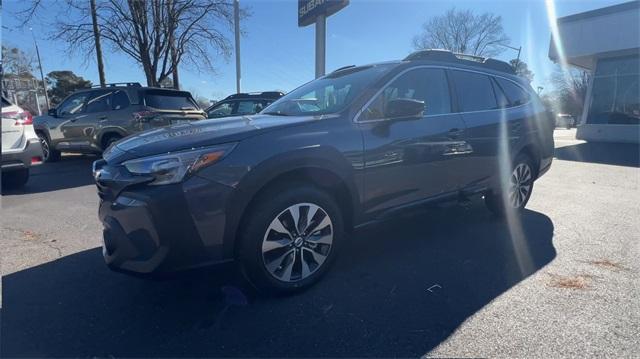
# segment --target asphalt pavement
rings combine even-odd
[[[505,221],[493,217],[477,199],[468,204],[426,208],[357,231],[348,238],[334,267],[320,283],[300,295],[284,297],[260,297],[248,287],[232,264],[199,271],[164,280],[146,280],[108,271],[101,257],[101,226],[97,218],[98,200],[91,176],[91,156],[64,156],[61,162],[36,167],[26,188],[2,193],[1,255],[2,293],[0,353],[2,357],[140,357],[159,356],[182,357],[220,356],[229,357],[417,357],[637,357],[640,352],[640,176],[638,145],[590,144],[574,140],[575,130],[556,130],[556,157],[550,171],[535,184],[533,196],[521,220]]]

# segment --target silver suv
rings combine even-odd
[[[21,187],[27,183],[29,176],[29,168],[34,165],[40,165],[43,161],[43,152],[37,136],[34,130],[32,115],[18,106],[13,104],[3,96],[2,98],[2,155],[1,159],[2,177],[2,185],[6,187]]]

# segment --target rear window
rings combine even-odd
[[[498,108],[498,106],[490,79],[487,75],[463,71],[452,71],[457,93],[463,112],[489,110]]]
[[[176,110],[196,110],[200,108],[191,97],[189,94],[180,92],[160,91],[149,91],[144,93],[144,99],[146,106],[152,107],[157,109]]]

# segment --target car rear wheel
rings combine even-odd
[[[61,156],[60,152],[56,150],[51,146],[50,142],[46,136],[39,132],[37,133],[43,152],[43,158],[44,162],[54,162],[59,161]]]
[[[343,230],[343,223],[340,210],[331,196],[323,191],[310,186],[303,186],[277,193],[277,197],[270,197],[259,200],[252,210],[241,237],[239,257],[243,272],[252,284],[257,288],[264,291],[289,292],[299,291],[317,282],[327,270],[335,258]]]
[[[5,172],[2,173],[2,187],[9,188],[20,188],[24,186],[27,182],[29,178],[29,171],[28,167],[23,169]]]
[[[506,184],[502,190],[495,190],[489,193],[485,194],[485,203],[490,210],[498,215],[502,215],[507,211],[518,212],[524,209],[529,200],[533,190],[534,180],[534,169],[533,162],[530,157],[524,154],[520,154],[516,158],[513,164],[510,176]]]

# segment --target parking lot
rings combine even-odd
[[[536,183],[533,196],[520,222],[507,223],[492,216],[479,200],[466,204],[424,209],[352,233],[335,266],[319,284],[296,296],[261,298],[246,286],[232,264],[163,280],[149,281],[108,271],[101,257],[101,226],[97,218],[97,198],[89,164],[97,157],[68,155],[60,161],[33,169],[31,180],[23,190],[4,192],[2,199],[2,267],[1,356],[106,356],[123,357],[146,356],[278,356],[351,357],[362,356],[531,357],[584,356],[635,357],[640,351],[640,173],[637,146],[586,143],[574,140],[575,130],[556,130],[556,157],[550,171]]]

